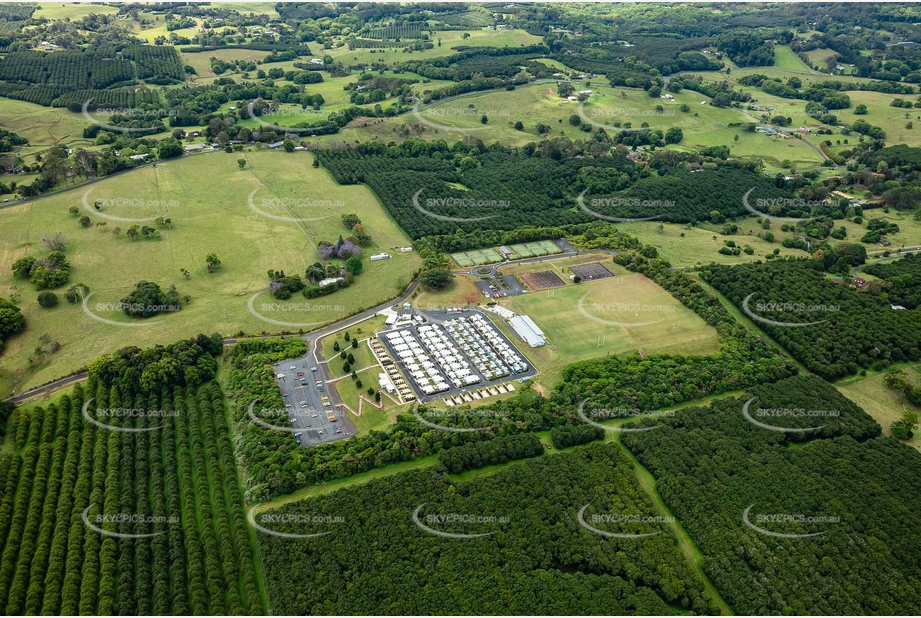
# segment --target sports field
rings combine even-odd
[[[348,235],[340,214],[356,212],[376,245],[364,249],[364,256],[410,243],[365,186],[338,186],[325,170],[311,168],[311,154],[264,151],[200,154],[137,170],[31,203],[0,210],[0,296],[17,295],[27,321],[28,332],[8,339],[0,363],[0,394],[7,393],[14,378],[20,391],[78,369],[100,354],[116,350],[129,343],[143,347],[205,332],[225,334],[308,330],[392,298],[408,284],[419,263],[418,254],[392,252],[393,259],[380,262],[364,261],[364,271],[351,287],[311,301],[296,293],[288,302],[278,302],[267,293],[267,270],[304,274],[306,267],[317,260],[316,243]],[[99,317],[122,324],[129,319],[115,306],[141,280],[156,282],[164,288],[175,284],[180,295],[192,298],[180,311],[130,323],[144,326],[123,326],[98,321],[62,298],[67,286],[57,289],[61,303],[52,310],[38,307],[35,288],[28,281],[12,279],[11,264],[20,257],[45,255],[42,237],[60,231],[68,238],[66,253],[73,267],[69,284],[85,283],[93,294],[87,305]],[[172,228],[160,228],[161,240],[117,237],[110,231],[119,226],[125,233],[132,222],[117,219],[139,219],[148,226],[157,215],[171,218]],[[63,346],[49,357],[38,355],[32,369],[29,360],[44,333]],[[207,273],[205,255],[214,251],[223,264],[213,273]],[[86,229],[67,210],[75,205],[93,221]],[[249,161],[242,171],[236,161],[243,156]],[[97,199],[104,204],[100,212],[92,210]],[[186,280],[179,269],[190,271]]]
[[[567,285],[544,291],[502,299],[498,303],[520,314],[528,314],[544,332],[550,343],[542,348],[521,347],[541,371],[540,383],[551,388],[559,378],[563,367],[571,363],[607,355],[634,354],[641,348],[646,354],[667,353],[688,355],[717,353],[719,346],[716,331],[652,281],[641,275],[630,272],[612,263],[604,263],[614,276],[600,280]]]
[[[562,251],[558,245],[551,240],[544,240],[510,245],[507,247],[513,251],[507,258],[496,248],[488,248],[454,253],[449,256],[461,267],[466,267],[483,264],[491,264],[509,259],[513,260],[561,253]]]

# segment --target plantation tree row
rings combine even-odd
[[[100,89],[123,83],[133,82],[135,78],[133,65],[127,59],[105,58],[89,53],[62,51],[51,54],[42,52],[25,51],[11,53],[0,61],[0,80],[57,86],[69,89]]]
[[[178,53],[173,46],[165,46],[136,45],[126,47],[121,54],[125,59],[136,61],[138,77],[150,83],[163,85],[179,83],[184,80],[185,76],[182,63]]]
[[[212,382],[196,389],[167,384],[135,395],[93,378],[86,387],[78,386],[56,406],[17,410],[12,421],[15,433],[9,437],[18,448],[0,460],[0,529],[5,538],[0,557],[0,601],[8,614],[88,614],[113,615],[192,614],[260,614],[266,612],[256,579],[255,553],[250,540],[220,388]],[[85,422],[80,411],[90,392],[94,399],[88,413],[109,426],[147,431],[116,431]],[[118,538],[88,528],[82,516],[88,506],[87,521],[108,533],[154,537]],[[139,414],[116,414],[120,410],[145,411]]]

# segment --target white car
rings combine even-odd
[[[288,369],[292,370],[296,370],[296,366],[290,366],[290,368]]]
[[[280,373],[276,375],[278,379],[282,379],[286,376],[285,375]]]

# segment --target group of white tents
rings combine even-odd
[[[428,357],[425,351],[409,330],[398,330],[387,333],[386,336],[395,353],[404,364],[405,368],[419,387],[426,395],[430,395],[448,390],[450,387],[443,376],[436,368],[435,364]]]
[[[478,333],[487,341],[489,345],[511,370],[511,372],[516,374],[528,371],[528,365],[513,346],[508,343],[496,329],[488,319],[478,314],[474,314],[468,318],[469,322]]]
[[[507,376],[511,373],[509,368],[499,357],[497,353],[471,323],[466,318],[458,318],[444,322],[444,327],[459,346],[473,362],[480,373],[487,380],[493,380]]]
[[[419,335],[425,345],[429,350],[435,360],[457,389],[480,382],[481,378],[470,369],[470,364],[458,350],[457,347],[438,325],[425,325],[418,328]]]

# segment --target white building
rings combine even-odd
[[[542,330],[538,327],[530,317],[526,315],[520,315],[509,320],[509,323],[515,331],[518,336],[532,347],[539,347],[545,345],[547,341],[546,337]]]
[[[371,255],[370,258],[371,261],[377,261],[384,260],[392,258],[391,257],[388,253],[384,252],[379,254]]]

